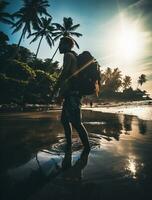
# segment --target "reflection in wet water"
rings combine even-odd
[[[76,181],[76,182],[82,179],[82,171],[85,167],[86,166],[88,161],[88,157],[90,150],[89,151],[84,149],[81,154],[79,159],[72,165],[72,152],[66,152],[62,163],[62,168],[63,172],[62,176],[64,177],[64,180],[69,181]]]
[[[131,174],[134,179],[136,178],[137,168],[136,167],[136,163],[134,159],[135,158],[130,156],[128,159],[128,164],[127,169]]]
[[[145,133],[146,135],[147,129],[146,121],[142,120],[139,120],[139,129],[140,133],[144,135]]]
[[[113,199],[114,195],[118,200],[119,194],[122,200],[122,194],[129,198],[127,190],[132,191],[132,187],[135,193],[138,197],[142,196],[151,195],[151,191],[149,188],[152,183],[152,173],[151,169],[152,165],[151,157],[152,149],[152,125],[151,121],[141,120],[134,116],[87,111],[83,112],[83,121],[89,133],[89,138],[91,146],[91,151],[89,155],[81,153],[82,145],[75,130],[73,130],[73,137],[72,154],[65,154],[64,150],[65,144],[65,139],[62,127],[60,123],[60,114],[58,111],[47,113],[25,113],[19,114],[0,115],[0,156],[1,160],[0,173],[4,194],[4,199],[27,199],[32,195],[31,199],[39,199],[40,193],[50,194],[52,198],[56,199],[53,192],[57,191],[58,184],[63,187],[58,195],[65,195],[65,199],[73,199],[72,195],[73,189],[70,189],[71,193],[68,193],[69,189],[64,187],[65,181],[81,182],[79,192],[87,196],[85,192],[80,189],[85,188],[94,188],[94,193],[98,194],[106,199]],[[52,184],[48,186],[47,193],[45,190],[47,184]],[[49,153],[41,151],[45,148]],[[109,186],[113,192],[109,193]],[[121,192],[115,192],[120,188]],[[49,188],[53,188],[51,193]],[[5,191],[9,191],[7,196]],[[45,199],[43,194],[41,199]],[[66,196],[66,191],[69,196]],[[95,188],[93,184],[95,182]]]
[[[124,126],[125,134],[126,134],[130,131],[132,131],[132,124],[133,116],[126,115],[125,114],[124,119],[123,123],[124,121]]]
[[[90,132],[96,134],[98,134],[102,136],[106,136],[103,138],[107,138],[107,140],[110,140],[110,138],[115,138],[113,139],[119,140],[119,137],[122,132],[122,124],[119,119],[119,117],[118,115],[114,115],[112,114],[108,116],[108,114],[103,114],[99,113],[98,112],[96,116],[94,113],[90,113],[90,115],[88,115],[84,114],[84,123],[89,131]],[[95,124],[93,120],[97,120],[95,122]],[[92,118],[92,120],[90,119]],[[91,115],[91,118],[90,117]]]
[[[129,155],[126,163],[126,168],[125,168],[127,173],[127,177],[128,176],[134,179],[140,179],[140,177],[144,168],[145,167],[143,162],[140,160],[140,161],[133,155]]]

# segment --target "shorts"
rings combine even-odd
[[[82,97],[78,94],[80,93],[75,92],[71,92],[68,96],[65,97],[63,105],[61,117],[61,121],[64,123],[65,122],[70,122],[76,124],[80,124],[81,122],[81,101]]]

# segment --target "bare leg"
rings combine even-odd
[[[69,146],[71,146],[72,142],[71,136],[72,130],[71,124],[69,123],[64,123],[63,125],[66,139],[68,147]]]
[[[83,147],[90,149],[90,143],[89,145],[88,135],[87,131],[82,123],[76,124],[78,123],[72,123],[72,124],[78,133],[83,145],[85,146]]]
[[[68,120],[66,116],[66,112],[64,109],[62,112],[61,118],[61,122],[63,126],[66,139],[67,145],[67,147],[71,148],[72,142],[71,136],[72,132],[72,128],[71,124]]]

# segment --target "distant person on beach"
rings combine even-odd
[[[92,109],[93,103],[93,101],[90,101],[90,106]]]
[[[72,141],[71,137],[72,131],[72,126],[75,128],[78,133],[82,143],[85,148],[86,149],[90,149],[90,145],[88,139],[88,135],[87,131],[81,121],[81,100],[82,96],[81,96],[79,91],[73,88],[71,88],[70,81],[68,81],[68,79],[77,69],[77,54],[73,51],[70,50],[73,48],[74,44],[73,40],[69,37],[64,37],[60,39],[59,50],[61,54],[64,54],[63,65],[63,69],[60,76],[58,80],[58,84],[57,84],[60,89],[59,92],[59,96],[58,98],[62,101],[63,98],[63,104],[61,117],[61,121],[63,125],[66,139],[67,143],[66,149],[69,150],[71,149]]]

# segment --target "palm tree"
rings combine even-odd
[[[143,83],[145,83],[147,80],[146,75],[145,74],[141,74],[138,79],[138,86],[141,85],[142,87]],[[137,86],[137,88],[138,88],[138,87]]]
[[[0,1],[0,22],[8,24],[13,24],[13,23],[10,19],[13,17],[8,13],[3,11],[9,3],[4,1]]]
[[[45,38],[47,42],[51,49],[53,44],[54,46],[54,41],[52,37],[53,32],[55,29],[53,25],[51,23],[52,18],[45,18],[47,17],[43,18],[43,16],[41,19],[40,26],[39,30],[29,36],[35,36],[33,40],[29,43],[35,42],[40,36],[40,39],[36,53],[35,57],[37,57],[40,47],[42,41],[44,37],[45,37]]]
[[[118,90],[122,84],[122,76],[121,71],[117,68],[116,67],[113,71],[111,81],[110,87],[115,91],[119,91]]]
[[[54,36],[57,36],[53,39],[55,40],[59,39],[61,37],[72,36],[70,37],[74,36],[78,37],[82,36],[82,34],[74,31],[81,25],[79,24],[73,25],[73,20],[70,16],[69,18],[64,17],[63,20],[63,25],[56,23],[53,24],[56,26],[56,27],[58,31],[59,32],[54,33]],[[79,48],[79,46],[75,40],[73,39],[77,47]]]
[[[130,76],[125,76],[123,80],[122,85],[124,89],[125,90],[130,87],[131,83],[131,81],[132,81]]]
[[[113,72],[112,73],[112,77],[116,79],[120,79],[122,75],[121,76],[121,72],[118,68],[114,68]]]
[[[108,85],[109,80],[110,81],[112,74],[112,69],[108,67],[104,73],[104,77],[105,85]]]
[[[122,83],[121,76],[122,78],[121,71],[117,68],[115,68],[112,72],[112,69],[108,67],[105,72],[104,75],[104,87],[106,91],[113,92],[118,91],[118,90]]]
[[[48,16],[51,17],[45,8],[49,6],[48,1],[49,0],[23,0],[24,4],[22,8],[20,8],[20,10],[14,13],[13,16],[14,17],[18,19],[16,23],[11,27],[14,28],[13,34],[17,32],[22,29],[22,33],[19,40],[18,44],[18,48],[19,47],[22,40],[25,37],[26,33],[31,34],[31,28],[35,29],[33,30],[38,30],[41,22],[40,23],[39,14],[40,16],[43,14]]]
[[[56,30],[57,30],[53,35],[55,36],[54,41],[55,41],[62,37],[67,37],[67,36],[72,38],[74,42],[77,47],[78,49],[79,47],[79,46],[77,42],[75,42],[77,41],[73,39],[73,36],[79,37],[83,35],[82,34],[74,31],[79,27],[80,27],[80,24],[73,25],[73,20],[70,16],[69,18],[64,17],[63,19],[63,23],[62,25],[58,23],[54,23],[52,24],[56,26]],[[52,58],[53,59],[58,49],[58,47],[54,54]]]

